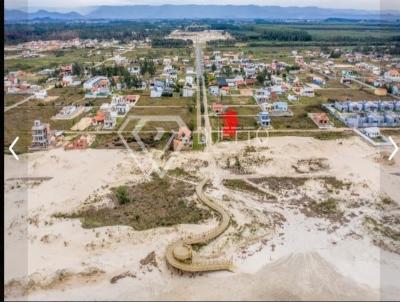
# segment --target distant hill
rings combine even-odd
[[[17,20],[52,19],[66,20],[83,19],[123,19],[127,20],[148,19],[199,19],[203,18],[226,19],[259,19],[282,20],[321,20],[331,18],[343,19],[382,20],[393,20],[400,19],[400,12],[394,12],[394,13],[378,11],[374,12],[360,10],[338,9],[330,9],[314,7],[291,7],[269,6],[245,5],[160,5],[156,6],[146,5],[130,5],[128,6],[100,6],[96,7],[88,14],[82,15],[75,12],[65,13],[50,12],[45,10],[40,10],[34,13],[28,13],[16,10],[5,10],[5,19],[9,21]]]
[[[151,19],[160,18],[158,19],[205,18],[248,19],[262,18],[269,19],[315,19],[338,18],[361,19],[378,19],[382,17],[382,12],[374,12],[358,10],[328,9],[313,7],[291,7],[269,6],[243,5],[163,5],[159,6],[141,5],[134,6],[100,6],[85,16],[89,18],[122,19]]]
[[[18,10],[13,10],[15,9],[9,10],[6,9],[4,12],[4,16],[5,20],[27,20],[28,18],[28,13]]]
[[[26,20],[45,19],[50,20],[48,19],[55,20],[72,20],[83,19],[84,17],[78,13],[74,12],[65,13],[51,12],[44,10],[37,10],[39,11],[33,13],[29,13],[18,10],[8,10],[6,9],[4,13],[6,22],[7,21],[19,21]]]

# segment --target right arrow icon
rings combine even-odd
[[[390,154],[389,160],[393,160],[392,159],[397,152],[398,152],[399,148],[390,136],[389,135],[389,139],[390,141],[393,145],[395,149],[394,150],[391,155]]]

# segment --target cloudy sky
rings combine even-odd
[[[327,8],[363,9],[364,10],[400,10],[400,0],[320,0],[221,0],[137,0],[71,0],[65,1],[43,0],[5,0],[5,8],[22,8],[31,10],[41,8],[57,10],[61,11],[68,10],[74,10],[78,11],[85,7],[103,5],[123,5],[146,4],[152,5],[167,4],[223,4],[240,5],[245,4],[268,5],[291,6],[315,6]]]

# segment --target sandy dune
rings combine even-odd
[[[21,156],[18,162],[9,156],[5,156],[5,286],[7,299],[56,300],[118,300],[169,299],[174,300],[303,299],[307,300],[358,299],[395,299],[400,288],[400,255],[383,249],[372,243],[373,237],[363,228],[362,216],[377,211],[370,207],[382,194],[390,196],[398,206],[400,202],[400,169],[399,159],[393,164],[381,159],[379,150],[369,146],[357,137],[340,141],[320,141],[309,138],[285,137],[252,142],[258,152],[242,160],[251,176],[293,176],[297,174],[293,167],[300,160],[323,157],[330,167],[321,171],[307,172],[299,176],[333,176],[353,183],[351,190],[341,192],[339,197],[350,203],[344,210],[358,214],[344,225],[317,217],[307,217],[293,205],[287,205],[284,200],[274,203],[262,202],[255,196],[226,189],[221,183],[223,178],[236,177],[246,179],[245,175],[236,176],[224,167],[227,157],[242,154],[246,143],[220,143],[210,150],[216,159],[216,167],[203,167],[201,162],[210,160],[211,154],[188,152],[172,158],[172,165],[182,167],[197,176],[210,175],[214,182],[208,193],[222,201],[239,225],[261,222],[252,240],[248,237],[232,241],[236,229],[232,226],[223,236],[204,248],[205,252],[218,250],[233,258],[237,268],[235,273],[226,272],[208,273],[194,276],[180,275],[166,267],[164,253],[168,243],[184,233],[201,231],[210,227],[211,220],[198,225],[184,225],[140,231],[124,226],[83,229],[78,219],[61,219],[52,217],[56,213],[73,211],[81,206],[89,196],[101,195],[110,188],[129,181],[140,181],[143,177],[134,160],[123,150],[100,150],[68,151],[58,149]],[[310,179],[300,193],[317,199],[326,193],[320,183]],[[141,260],[155,250],[157,266],[139,264]],[[27,176],[50,178],[45,180],[12,180]],[[350,204],[363,200],[365,205],[352,211]],[[142,158],[143,166],[150,166],[147,160]],[[120,275],[113,284],[109,280]],[[277,217],[284,217],[278,224]]]

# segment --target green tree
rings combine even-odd
[[[235,160],[235,167],[237,171],[240,171],[241,169],[241,164],[239,159],[236,155]]]
[[[125,204],[131,201],[130,200],[127,190],[126,186],[119,186],[116,191],[116,195],[117,199],[120,204]]]
[[[229,77],[230,76],[232,75],[232,69],[231,67],[227,65],[228,66],[223,66],[222,71],[225,75]]]

